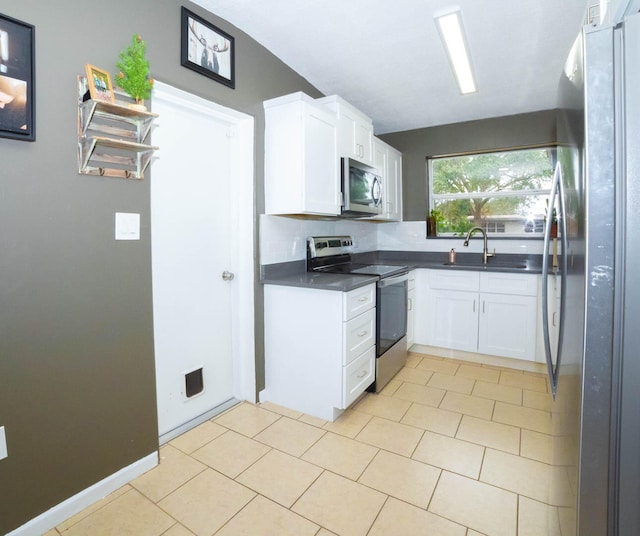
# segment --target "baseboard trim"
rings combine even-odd
[[[545,363],[528,361],[512,358],[507,358],[457,350],[417,344],[413,344],[409,349],[409,353],[414,353],[439,357],[455,359],[479,364],[483,364],[518,370],[522,371],[546,374],[547,370]]]
[[[111,493],[154,467],[158,464],[158,452],[155,451],[145,457],[120,470],[62,502],[9,533],[5,536],[31,536],[43,534],[97,501],[102,499]]]
[[[178,436],[192,429],[206,421],[211,419],[230,408],[240,403],[240,399],[232,398],[209,410],[195,418],[171,430],[160,435],[158,444],[163,445]]]

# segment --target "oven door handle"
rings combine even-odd
[[[408,273],[405,273],[400,275],[386,278],[379,280],[378,285],[381,288],[399,283],[404,281],[408,281],[409,276]]]

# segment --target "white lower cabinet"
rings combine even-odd
[[[538,276],[530,274],[523,274],[438,270],[416,270],[415,331],[415,343],[452,349],[527,360],[535,360],[536,351]]]
[[[547,300],[549,327],[550,349],[554,357],[557,355],[559,332],[561,280],[561,276],[554,274],[547,277],[548,290],[548,302]],[[537,316],[538,326],[536,360],[542,362],[546,362],[544,343],[544,338],[542,310],[543,305],[542,294],[538,298],[538,311]]]
[[[268,401],[327,420],[333,421],[351,404],[356,400],[375,379],[375,283],[347,292],[274,285],[265,285],[265,388],[260,395],[261,401]]]

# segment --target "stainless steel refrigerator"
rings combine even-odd
[[[558,263],[548,257],[546,282],[554,281],[554,288],[560,288],[558,338],[546,337],[550,381],[555,395],[552,410],[553,447],[549,503],[557,507],[550,510],[549,535],[577,536],[636,536],[640,534],[640,15],[636,2],[629,2],[627,12],[613,25],[585,27],[566,64],[559,92],[556,202],[560,230]],[[553,304],[543,304],[544,321],[553,324],[548,312]],[[547,233],[547,251],[553,250]]]

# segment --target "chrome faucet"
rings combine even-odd
[[[488,253],[487,236],[485,230],[480,227],[476,226],[469,230],[467,234],[463,244],[465,247],[469,246],[469,241],[472,235],[477,231],[482,233],[484,239],[483,256],[483,261],[486,266],[488,257],[493,257],[496,253]]]

